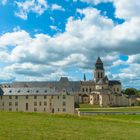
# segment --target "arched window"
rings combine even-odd
[[[103,78],[103,75],[101,71],[101,78]]]
[[[98,73],[98,79],[99,77],[99,71]]]
[[[91,89],[90,87],[90,91],[91,93]]]

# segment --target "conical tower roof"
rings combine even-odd
[[[96,61],[96,64],[103,64],[102,60],[101,60],[99,56]]]
[[[103,63],[101,59],[99,58],[101,57],[98,57],[96,62],[95,65],[95,69],[98,69],[103,70],[104,68],[103,67]]]

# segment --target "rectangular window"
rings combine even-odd
[[[44,106],[48,105],[47,104],[47,102],[44,102]]]
[[[12,106],[12,102],[9,102],[9,106]]]
[[[34,106],[37,106],[37,102],[34,102]]]
[[[28,99],[28,95],[26,95],[26,99]]]
[[[9,99],[12,99],[12,96],[9,96]]]
[[[38,111],[37,110],[37,108],[34,108],[34,112]]]
[[[63,102],[63,106],[67,105],[66,104],[66,102]]]
[[[34,96],[34,99],[37,99],[37,96]]]
[[[40,107],[41,106],[41,102],[39,102]]]
[[[2,106],[4,106],[4,102],[2,102]]]
[[[44,99],[47,99],[47,96],[45,94]]]
[[[66,110],[67,109],[63,108],[63,112],[66,112]]]
[[[12,111],[12,108],[9,108],[9,111]]]
[[[28,103],[26,103],[26,111],[28,111]]]
[[[92,91],[90,87],[90,93]]]
[[[66,99],[66,95],[63,95],[63,99]]]
[[[18,96],[15,96],[15,99],[18,99]]]
[[[56,97],[59,99],[59,96]]]
[[[15,102],[15,106],[18,106],[18,102]]]
[[[46,108],[44,108],[44,113],[46,110]]]

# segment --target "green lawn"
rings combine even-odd
[[[100,108],[100,106],[98,105],[84,104],[79,104],[80,108]]]
[[[134,107],[124,108],[126,107],[122,108],[114,107],[116,108],[79,108],[79,111],[83,111],[94,112],[138,112],[136,111],[140,112],[140,107]]]
[[[140,106],[128,107],[107,107],[109,108],[106,107],[102,108],[104,107],[100,107],[96,105],[84,104],[80,104],[80,108],[77,110],[82,111],[96,112],[94,111],[99,112],[103,112],[101,111],[106,112],[120,112],[118,111],[122,112],[125,112],[138,111],[140,112]]]
[[[81,117],[66,115],[50,115],[43,113],[24,113],[18,112],[20,113],[8,112],[0,112],[0,140],[113,140],[139,140],[140,138],[140,115],[105,115],[87,116]]]

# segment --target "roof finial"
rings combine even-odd
[[[84,81],[86,81],[86,76],[84,72]]]

